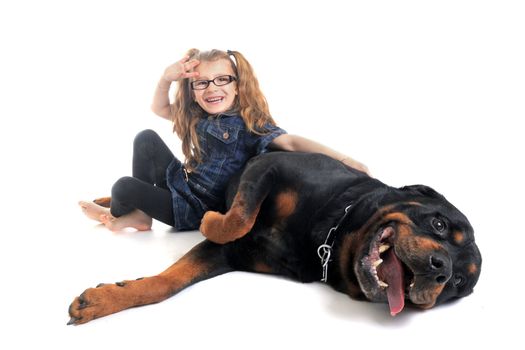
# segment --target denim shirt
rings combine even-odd
[[[283,129],[269,124],[265,125],[265,133],[261,135],[249,132],[241,116],[234,114],[223,114],[202,118],[197,125],[196,128],[202,154],[202,163],[195,165],[195,170],[188,173],[179,160],[175,158],[167,168],[167,183],[172,193],[175,228],[179,230],[189,230],[198,229],[202,217],[207,210],[222,210],[224,205],[225,191],[229,179],[236,173],[241,170],[249,159],[254,156],[269,151],[268,146],[276,137],[286,133]]]

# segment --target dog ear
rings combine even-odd
[[[400,190],[408,192],[425,196],[440,199],[444,199],[444,196],[439,193],[430,187],[429,186],[417,184],[418,185],[410,185],[401,187]]]

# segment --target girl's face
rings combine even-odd
[[[229,60],[224,59],[220,59],[216,61],[203,61],[195,67],[195,71],[199,72],[199,76],[192,80],[192,85],[201,87],[207,85],[204,81],[219,78],[215,80],[221,86],[217,86],[214,82],[208,82],[208,86],[204,89],[193,89],[195,101],[209,114],[214,115],[228,111],[233,105],[237,94],[238,94],[236,81],[228,82],[228,77],[223,76],[235,76]]]

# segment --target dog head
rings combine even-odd
[[[367,212],[366,219],[360,227],[347,236],[350,241],[352,259],[349,263],[347,273],[355,275],[360,290],[368,300],[376,302],[388,302],[391,314],[394,315],[402,311],[406,301],[422,308],[429,308],[451,299],[463,297],[470,294],[479,277],[481,268],[481,256],[474,240],[474,231],[467,218],[441,195],[429,187],[421,185],[414,185],[388,191],[363,200],[355,206],[361,217]]]

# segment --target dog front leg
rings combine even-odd
[[[70,320],[67,324],[81,324],[132,307],[156,303],[166,299],[187,287],[200,281],[211,278],[224,273],[232,271],[223,255],[221,246],[209,241],[203,241],[165,271],[155,276],[120,282],[113,284],[102,284],[95,288],[90,288],[84,291],[80,296],[75,298],[69,309]]]

